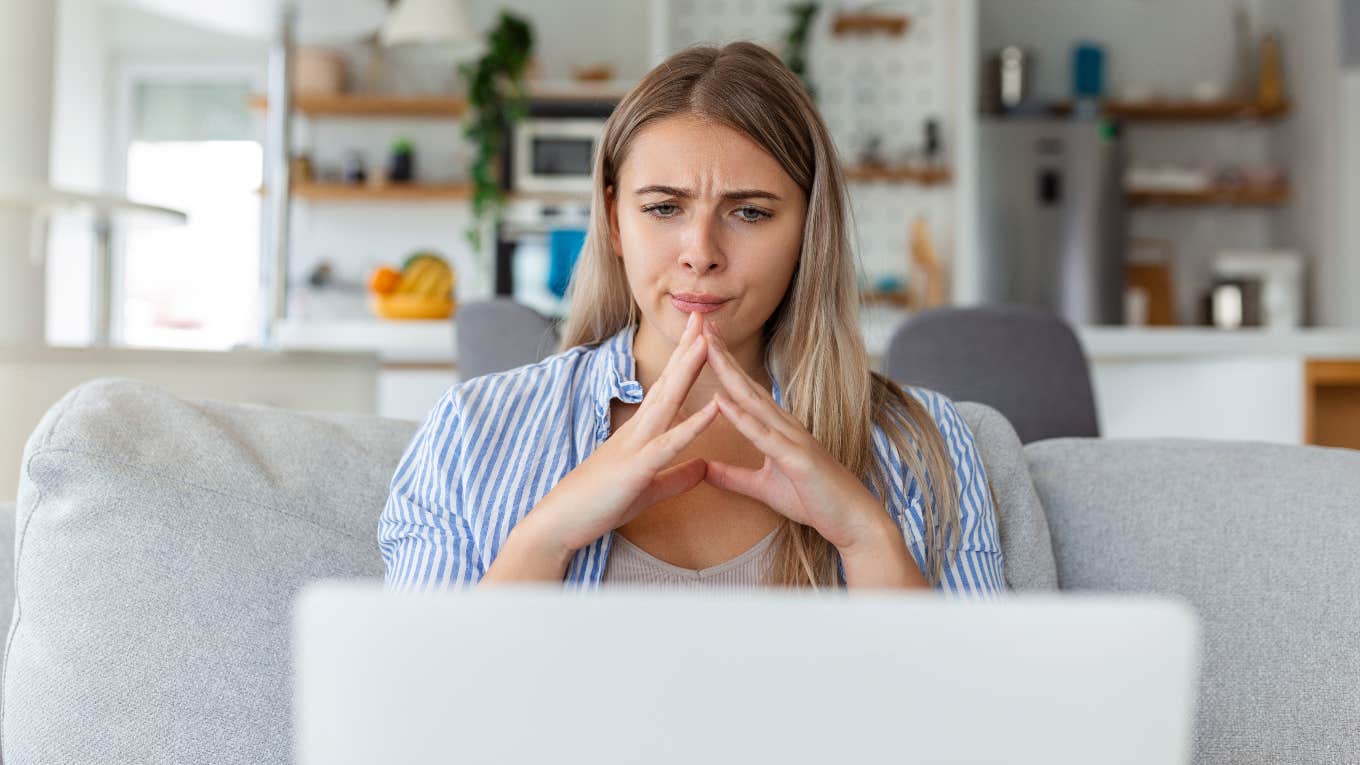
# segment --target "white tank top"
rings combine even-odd
[[[778,527],[763,539],[741,554],[727,561],[707,568],[695,570],[672,565],[651,555],[618,534],[614,532],[610,553],[602,580],[602,585],[624,584],[664,590],[685,590],[719,588],[758,588],[763,586],[761,580],[768,566],[768,554]]]

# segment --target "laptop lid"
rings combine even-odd
[[[297,600],[294,625],[295,753],[300,763],[443,762],[476,763],[769,763],[902,762],[957,763],[1188,763],[1197,663],[1198,625],[1186,605],[1167,600],[1066,595],[1018,596],[982,603],[917,593],[811,592],[758,590],[673,593],[622,588],[583,594],[529,585],[416,596],[384,592],[377,581],[333,581],[310,584]]]

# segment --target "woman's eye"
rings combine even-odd
[[[771,214],[759,209],[751,207],[746,207],[735,210],[739,220],[748,224],[757,224],[770,217]],[[643,212],[658,218],[667,219],[675,216],[678,206],[668,203],[658,203],[643,208]]]
[[[751,207],[747,207],[738,209],[739,217],[743,222],[754,224],[758,223],[771,216],[767,212]],[[753,213],[755,217],[748,217],[745,213]]]
[[[651,214],[657,211],[663,211],[658,215],[654,217],[667,218],[672,217],[676,205],[665,203],[661,203],[645,207],[643,211]]]

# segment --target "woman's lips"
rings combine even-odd
[[[673,304],[678,310],[688,313],[693,312],[706,313],[718,310],[730,301],[725,300],[721,302],[704,302],[686,301],[671,295],[670,298]]]

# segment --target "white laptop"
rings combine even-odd
[[[557,587],[522,586],[427,595],[384,593],[379,581],[315,582],[299,595],[294,619],[294,751],[300,763],[500,763],[704,765],[882,763],[1168,764],[1189,762],[1199,633],[1193,612],[1177,601],[1069,595],[1017,596],[986,604],[928,594],[764,591],[669,593],[627,588],[568,594]]]

